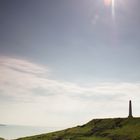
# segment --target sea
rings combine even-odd
[[[29,126],[25,126],[13,125],[0,125],[0,137],[5,139],[6,140],[11,140],[23,137],[35,135],[46,133],[55,131],[63,129],[62,128],[46,127]]]

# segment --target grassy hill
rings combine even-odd
[[[84,125],[75,127],[60,131],[51,133],[34,136],[30,137],[20,138],[17,140],[140,140],[140,118],[116,118],[114,119],[96,119],[91,121]]]

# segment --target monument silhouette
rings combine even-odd
[[[129,104],[129,114],[128,118],[133,118],[132,111],[132,103],[130,99]]]

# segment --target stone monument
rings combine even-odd
[[[132,111],[132,103],[130,99],[129,104],[129,114],[128,118],[133,118]]]

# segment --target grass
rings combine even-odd
[[[34,136],[30,137],[20,138],[17,140],[140,140],[140,118],[117,118],[113,119],[97,119],[93,120],[88,123],[84,125],[75,127],[60,131],[51,133]]]

